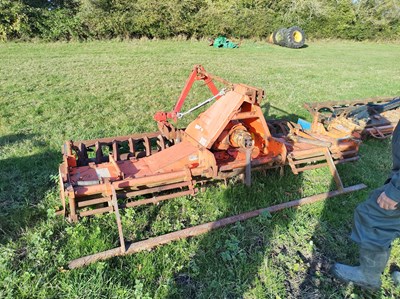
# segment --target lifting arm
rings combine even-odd
[[[185,86],[182,91],[174,107],[173,111],[167,112],[159,112],[155,113],[154,118],[157,122],[165,122],[169,119],[176,121],[179,113],[194,82],[199,80],[203,80],[214,96],[218,99],[220,98],[219,91],[212,80],[216,80],[222,82],[223,84],[233,86],[230,82],[215,76],[208,74],[205,70],[203,66],[199,65],[194,65],[193,69],[186,82]]]

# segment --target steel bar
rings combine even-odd
[[[320,157],[316,157],[307,159],[295,160],[293,161],[294,165],[298,165],[301,164],[317,162],[326,160],[327,159],[323,156],[318,156]]]
[[[323,148],[318,147],[316,148],[312,148],[304,150],[294,150],[290,155],[295,159],[309,158],[322,156],[324,155]]]
[[[246,186],[250,187],[251,185],[251,158],[252,148],[247,148],[245,153],[246,157],[245,177],[245,182]]]
[[[329,166],[327,162],[323,163],[312,165],[301,167],[296,168],[296,169],[298,173],[303,172],[309,170],[316,169],[324,167]]]
[[[147,199],[140,200],[129,202],[124,205],[126,207],[132,207],[144,205],[149,204],[156,204],[162,201],[163,201],[174,198],[189,195],[194,195],[195,191],[193,190],[186,190],[188,191],[183,191],[179,192],[155,197]]]
[[[219,97],[225,95],[225,89],[221,89],[217,94],[211,97],[200,103],[194,107],[185,112],[178,112],[177,114],[178,118],[181,118],[186,115],[209,103],[210,102]]]
[[[112,192],[111,199],[112,197],[112,206],[113,206],[117,224],[120,242],[120,249],[123,254],[126,250],[125,239],[124,240],[122,225],[119,210],[118,206],[117,197],[115,190],[112,186],[111,188]]]
[[[101,214],[114,211],[112,206],[108,206],[108,207],[94,209],[85,211],[79,212],[79,216],[83,217],[85,216],[89,216],[97,214]]]
[[[279,204],[272,206],[248,212],[199,225],[181,230],[145,240],[131,243],[126,247],[126,252],[122,253],[120,247],[73,260],[68,264],[69,269],[73,269],[88,265],[101,260],[105,260],[116,256],[120,256],[137,253],[141,251],[148,250],[161,245],[167,244],[173,241],[200,235],[215,229],[223,227],[237,222],[246,220],[250,218],[256,217],[266,212],[273,213],[286,208],[296,207],[317,202],[332,197],[360,190],[366,188],[366,185],[362,184],[347,187],[342,190],[337,190],[319,194],[301,199]]]
[[[386,126],[379,126],[379,131],[393,132],[392,131],[394,130],[394,126],[390,125]],[[370,133],[378,133],[378,131],[376,127],[368,127],[368,125],[365,129],[365,131],[369,132]]]
[[[339,107],[346,106],[350,106],[362,104],[367,104],[373,102],[388,102],[394,98],[392,97],[374,97],[372,98],[358,99],[354,100],[340,101],[331,101],[312,103],[308,103],[304,104],[304,106],[307,110],[313,114],[315,112],[322,108],[326,107],[330,107],[339,106]]]
[[[111,200],[107,197],[98,197],[100,198],[90,199],[91,200],[78,201],[78,207],[80,208],[89,206],[98,204],[103,203],[110,201]]]
[[[83,140],[78,142],[85,144],[86,147],[92,146],[96,144],[96,142],[102,143],[106,143],[112,144],[113,141],[118,141],[122,142],[123,141],[127,141],[130,139],[136,140],[143,139],[143,137],[152,138],[156,138],[159,134],[159,132],[150,132],[152,133],[134,134],[123,136],[114,137],[106,138],[101,138],[93,140]]]
[[[185,181],[187,175],[186,171],[182,170],[183,171],[178,171],[169,173],[165,173],[157,174],[145,177],[134,178],[130,178],[118,181],[113,182],[113,186],[118,190],[128,188],[142,186],[148,186],[152,184],[161,184],[165,182],[181,181]],[[76,197],[82,197],[90,195],[101,194],[105,190],[103,185],[99,184],[100,185],[94,185],[82,187],[83,186],[78,186],[74,188],[74,193]]]
[[[170,184],[161,186],[159,186],[152,188],[146,188],[146,189],[129,192],[118,194],[116,196],[120,199],[124,199],[132,197],[137,196],[143,195],[151,193],[155,193],[179,188],[188,187],[192,182],[185,181],[183,182],[174,184]]]
[[[329,169],[332,175],[337,186],[338,190],[343,190],[344,187],[341,179],[333,160],[329,150],[330,149],[326,148],[324,149],[326,160],[328,164]]]
[[[360,159],[359,156],[354,157],[348,158],[337,160],[334,161],[335,165],[338,164],[346,163],[347,162],[351,162],[358,161]]]

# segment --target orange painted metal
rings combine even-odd
[[[203,66],[199,65],[195,65],[190,75],[186,82],[185,86],[182,91],[174,107],[173,111],[167,112],[158,112],[154,115],[154,119],[158,122],[166,122],[170,119],[177,120],[177,115],[180,111],[192,86],[195,81],[202,80],[209,89],[214,96],[218,94],[218,90],[215,85],[213,81],[214,80],[221,82],[226,85],[232,85],[229,82],[218,77],[208,74],[205,70]],[[217,96],[217,99],[221,97]]]
[[[325,130],[305,132],[293,123],[280,124],[285,132],[279,135],[271,133],[272,126],[266,122],[260,105],[264,95],[264,90],[243,84],[233,84],[207,73],[201,65],[195,65],[190,75],[173,111],[157,113],[155,117],[161,132],[133,135],[65,143],[63,150],[64,158],[60,168],[61,201],[63,208],[59,213],[68,216],[75,221],[81,216],[108,211],[111,204],[107,198],[110,192],[107,186],[111,185],[120,199],[125,198],[120,206],[134,206],[155,202],[158,196],[164,200],[185,194],[195,194],[198,190],[193,186],[198,182],[217,179],[225,179],[245,172],[245,168],[275,168],[289,164],[295,174],[308,169],[327,166],[326,149],[328,149],[334,163],[347,162],[357,158],[359,141],[352,138],[337,138]],[[167,119],[176,119],[193,83],[202,79],[214,95],[215,100],[209,108],[190,123],[186,129],[176,129]],[[218,91],[213,80],[221,82],[228,87],[223,91]],[[137,202],[136,197],[140,195],[146,197]],[[246,151],[251,156],[246,161]]]
[[[73,221],[77,221],[82,217],[105,213],[115,213],[121,247],[72,262],[71,268],[101,259],[137,252],[130,245],[125,245],[119,209],[157,203],[180,196],[194,196],[198,191],[197,185],[245,174],[245,181],[248,186],[251,182],[251,170],[270,169],[289,165],[295,174],[311,169],[328,167],[339,190],[308,198],[307,203],[357,190],[364,186],[344,187],[336,168],[335,164],[358,160],[359,140],[353,136],[336,135],[315,119],[311,130],[306,131],[291,122],[275,121],[266,122],[261,107],[261,103],[264,97],[264,90],[243,84],[232,84],[222,79],[207,73],[201,65],[195,65],[172,112],[159,112],[153,117],[157,121],[159,132],[72,142],[66,141],[63,148],[63,161],[59,168],[60,194],[62,209],[57,213],[68,217]],[[193,83],[199,80],[203,80],[214,96],[183,114],[180,111]],[[211,106],[191,122],[186,129],[175,128],[168,120],[174,120],[212,101]],[[164,236],[160,242],[157,238],[144,241],[150,248],[180,238],[196,235],[184,230]],[[258,215],[260,210],[215,221],[215,228],[240,220]],[[292,203],[282,204],[276,209],[303,204],[302,200]],[[213,81],[223,83],[226,87],[219,91]],[[199,234],[210,229],[199,229]]]
[[[91,209],[99,209],[103,211],[108,202],[96,199],[107,195],[107,181],[111,184],[117,193],[134,194],[136,190],[155,188],[176,183],[188,182],[188,187],[191,191],[186,194],[194,194],[196,189],[192,186],[198,180],[216,179],[227,177],[236,170],[244,171],[246,164],[245,148],[250,148],[253,166],[265,164],[270,167],[277,164],[282,165],[286,158],[286,147],[284,143],[272,137],[259,105],[261,94],[259,90],[245,85],[234,85],[233,88],[212,104],[210,108],[201,114],[181,132],[181,139],[178,144],[171,140],[165,140],[172,145],[153,153],[148,147],[149,142],[147,136],[134,135],[135,141],[143,139],[146,155],[128,155],[125,160],[121,159],[122,155],[118,152],[119,144],[127,140],[132,142],[133,137],[129,136],[118,138],[107,138],[94,141],[76,142],[80,147],[75,146],[73,142],[66,142],[64,153],[64,163],[60,166],[62,193],[61,198],[70,197],[70,211],[73,221],[79,216],[88,214],[84,210]],[[96,157],[92,158],[83,155],[83,144],[87,147],[95,147]],[[105,145],[111,152],[107,156],[100,152]],[[177,188],[175,192],[178,196],[183,195],[182,191]],[[64,213],[68,210],[63,202]],[[125,206],[137,205],[128,202]],[[130,147],[130,153],[135,151]]]

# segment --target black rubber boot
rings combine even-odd
[[[385,268],[389,258],[390,254],[390,248],[385,249],[385,248],[374,250],[360,248],[360,265],[355,267],[344,265],[336,262],[332,269],[332,274],[337,278],[347,283],[352,282],[356,285],[367,289],[376,290],[380,288],[381,284],[381,275]]]
[[[391,274],[392,279],[395,285],[395,286],[399,286],[400,284],[400,271],[393,271]]]

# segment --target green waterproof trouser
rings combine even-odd
[[[351,235],[351,239],[364,248],[373,250],[381,248],[389,248],[392,242],[395,238],[400,237],[400,210],[386,210],[379,207],[377,200],[380,194],[384,191],[384,187],[382,187],[373,191],[367,200],[359,205],[354,212],[354,218],[353,227]]]
[[[383,192],[395,201],[400,202],[399,191],[400,193],[400,122],[394,131],[392,143],[393,163],[392,173],[384,186],[373,191],[367,200],[359,205],[354,212],[354,218],[353,227],[351,235],[352,240],[359,244],[363,248],[373,250],[383,248],[389,248],[394,239],[400,237],[400,203],[398,209],[394,210],[387,210],[380,208],[377,202],[379,195]]]

